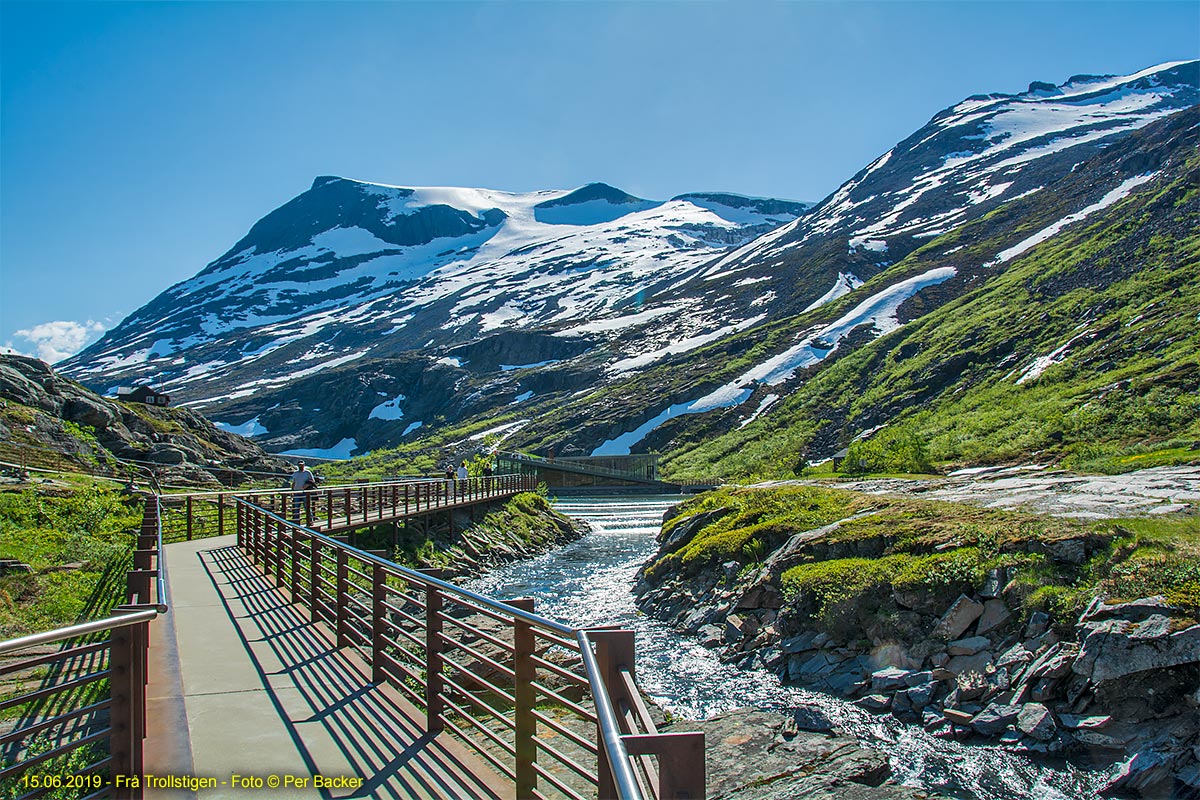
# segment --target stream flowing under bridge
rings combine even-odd
[[[0,710],[0,796],[35,799],[70,788],[80,797],[290,797],[491,798],[701,798],[705,786],[703,734],[658,731],[635,680],[633,632],[611,628],[575,629],[538,614],[532,600],[491,598],[445,582],[436,571],[416,571],[352,545],[347,535],[366,526],[395,525],[437,514],[469,513],[534,487],[531,475],[510,474],[462,481],[407,481],[290,492],[205,493],[149,497],[125,586],[125,602],[107,618],[0,643],[0,677],[8,690]]]

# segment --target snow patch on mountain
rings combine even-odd
[[[1104,209],[1125,198],[1137,187],[1157,177],[1158,172],[1152,172],[1127,179],[1095,203],[1066,216],[1013,246],[1004,250],[988,264],[993,265],[1009,261],[1058,233],[1069,225],[1082,220],[1097,211]]]
[[[349,459],[357,448],[357,444],[355,438],[344,438],[330,448],[302,448],[287,450],[277,454],[285,456],[304,457],[337,460]],[[365,455],[364,452],[357,455]]]
[[[387,421],[396,420],[403,418],[404,414],[400,404],[408,398],[403,394],[399,394],[394,397],[374,407],[368,415],[368,419],[378,419]]]
[[[840,271],[833,287],[822,296],[805,308],[803,312],[808,312],[839,298],[861,286],[863,282],[851,273],[842,273]]]
[[[270,431],[260,423],[259,416],[254,417],[241,425],[217,421],[213,421],[213,424],[220,429],[230,433],[236,434],[247,438],[262,434],[266,434]]]
[[[767,360],[699,399],[671,405],[659,414],[636,428],[606,441],[593,451],[591,455],[625,455],[652,431],[669,420],[682,415],[700,413],[740,405],[753,394],[753,384],[777,385],[791,379],[799,369],[820,362],[836,349],[839,341],[857,327],[870,324],[878,336],[900,327],[896,314],[901,304],[922,289],[948,280],[958,272],[954,267],[939,267],[884,288],[864,300],[848,313],[798,344]]]

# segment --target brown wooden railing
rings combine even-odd
[[[536,477],[511,474],[462,480],[422,479],[332,486],[298,493],[285,489],[232,492],[205,492],[161,496],[165,542],[183,541],[235,533],[234,502],[242,499],[315,529],[327,532],[347,529],[505,498],[536,488]]]
[[[633,632],[612,630],[579,631],[535,613],[533,599],[498,601],[443,581],[435,574],[411,570],[298,524],[245,496],[235,499],[238,544],[291,601],[308,609],[311,621],[327,624],[338,645],[359,652],[376,683],[387,683],[425,711],[428,732],[454,732],[498,772],[514,781],[518,798],[618,798],[626,800],[704,797],[703,734],[662,734],[656,731],[633,675]],[[435,493],[428,500],[450,505],[450,497]]]
[[[0,642],[0,680],[19,687],[0,702],[0,718],[15,714],[16,722],[0,736],[0,797],[37,798],[51,793],[90,798],[111,797],[141,797],[141,790],[117,777],[141,775],[150,621],[168,608],[158,498],[146,500],[142,527],[132,554],[133,567],[127,574],[123,603],[111,617]]]

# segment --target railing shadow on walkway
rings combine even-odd
[[[498,799],[507,796],[477,777],[478,767],[448,750],[434,734],[427,733],[424,714],[397,696],[390,687],[372,684],[367,670],[349,654],[336,648],[332,636],[327,636],[321,623],[313,625],[299,607],[290,604],[237,547],[230,546],[203,552],[201,558],[274,705],[312,775],[321,771],[305,742],[300,726],[318,724],[346,762],[346,775],[365,777],[362,787],[341,797],[440,797]],[[264,644],[281,666],[280,671],[269,670],[256,643]],[[295,687],[298,702],[290,702],[277,689]]]

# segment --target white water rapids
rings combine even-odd
[[[918,726],[902,724],[889,715],[873,715],[837,697],[781,685],[775,676],[763,670],[745,670],[720,662],[715,652],[636,610],[632,590],[637,571],[657,550],[655,539],[665,510],[682,499],[678,496],[643,497],[561,498],[554,503],[557,510],[588,523],[593,532],[574,543],[537,558],[504,566],[470,583],[469,588],[502,598],[534,596],[538,613],[578,627],[617,624],[637,632],[637,681],[648,694],[677,717],[703,719],[726,710],[744,707],[784,711],[799,706],[818,706],[838,727],[865,745],[889,754],[895,780],[906,785],[925,788],[972,800],[1011,800],[1018,798],[1065,800],[1096,796],[1105,779],[1104,772],[1083,770],[1060,761],[1036,760],[999,747],[966,744],[937,738]]]

